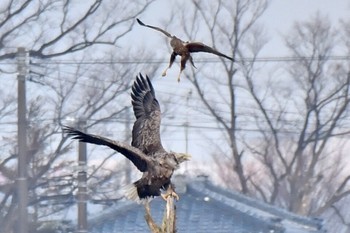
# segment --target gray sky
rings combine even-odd
[[[263,56],[283,56],[286,51],[281,50],[283,42],[281,40],[281,35],[286,35],[295,21],[307,20],[318,12],[330,18],[333,23],[336,23],[342,20],[350,19],[350,0],[272,0],[268,8],[261,19],[261,21],[266,29],[269,37],[269,44],[263,54]],[[174,2],[187,2],[183,0],[158,0],[142,15],[140,17],[145,23],[161,26],[169,17],[169,13]],[[132,33],[128,36],[128,41],[135,39],[140,43],[140,32],[143,39],[155,40],[157,45],[159,41],[164,38],[161,35],[151,31],[147,32],[142,28],[135,26]],[[176,31],[171,31],[171,33],[176,34]],[[166,44],[163,48],[167,49]],[[161,49],[161,46],[157,46]]]
[[[329,17],[332,23],[336,24],[341,20],[350,20],[350,1],[346,0],[273,0],[264,14],[260,21],[265,28],[269,41],[262,52],[260,56],[269,57],[282,56],[286,55],[286,51],[283,45],[282,35],[287,35],[293,24],[297,21],[307,20],[318,12],[325,16]],[[160,33],[140,27],[136,24],[132,32],[129,36],[128,41],[135,39],[136,44],[144,43],[145,51],[153,49],[154,43],[158,54],[164,54],[165,63],[170,55],[169,46],[165,43],[164,38]],[[154,25],[161,26],[168,20],[171,7],[175,0],[166,1],[160,0],[154,3],[140,18],[146,23]],[[175,65],[171,70],[170,69],[166,78],[160,78],[163,67],[158,71],[154,80],[156,89],[163,88],[167,88],[167,92],[176,91],[179,86],[176,82],[175,78],[179,68],[178,65]],[[184,142],[184,136],[178,135],[180,147],[177,144],[176,150],[183,148]],[[183,90],[189,90],[188,82],[184,78],[180,85]],[[190,149],[190,152],[195,154],[202,153],[200,146],[195,146],[196,149]],[[168,136],[164,134],[165,138],[164,142],[173,148],[173,145],[167,140]],[[175,34],[177,33],[174,29],[169,32]],[[166,67],[166,63],[160,65],[162,66]],[[190,145],[196,145],[196,141]],[[142,42],[140,39],[140,34],[142,37]]]
[[[293,24],[297,21],[304,21],[309,19],[318,12],[322,15],[328,17],[335,26],[340,20],[350,20],[350,1],[346,0],[273,0],[264,14],[260,22],[265,28],[268,39],[268,43],[262,51],[261,56],[268,57],[284,56],[288,53],[285,48],[282,36],[287,35]],[[160,68],[156,74],[153,81],[158,97],[162,95],[165,99],[172,93],[178,93],[182,91],[182,95],[184,99],[191,88],[188,81],[183,77],[180,84],[176,83],[176,78],[179,71],[178,60],[168,72],[167,77],[161,79],[161,72],[167,65],[170,54],[169,46],[165,41],[163,35],[135,24],[133,31],[124,39],[128,43],[132,42],[141,47],[146,51],[150,51],[155,50],[157,55],[156,59],[160,59],[164,58],[164,64],[160,64]],[[140,17],[145,23],[162,27],[169,19],[169,13],[173,4],[177,0],[158,0],[144,13]],[[162,134],[163,143],[168,150],[185,151],[185,131],[184,127],[167,127],[167,133]],[[189,134],[189,151],[196,159],[200,159],[207,155],[207,150],[204,143],[198,139],[206,137],[194,129],[190,129]],[[179,35],[176,29],[169,27],[169,33]],[[173,124],[172,119],[164,119],[162,124]],[[208,130],[210,136],[215,138],[215,132]],[[189,118],[195,118],[191,114]],[[187,1],[180,0],[185,4]],[[190,38],[181,38],[185,40]],[[187,113],[179,113],[185,115]],[[186,118],[184,116],[180,119]],[[147,70],[141,72],[147,72]]]

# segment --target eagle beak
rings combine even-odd
[[[190,160],[192,157],[190,154],[184,153],[179,153],[178,156],[178,160],[180,163],[183,162]]]

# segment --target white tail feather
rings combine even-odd
[[[121,188],[123,189],[121,189],[122,193],[126,196],[125,197],[133,201],[137,201],[140,200],[140,199],[137,192],[137,188],[134,183],[127,185]]]
[[[126,198],[133,201],[137,202],[139,204],[145,204],[147,201],[148,203],[150,202],[152,198],[146,198],[140,199],[140,197],[138,195],[137,188],[134,183],[126,185],[125,186],[121,188],[121,191]]]

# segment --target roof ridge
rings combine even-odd
[[[286,220],[318,229],[322,229],[322,219],[310,217],[302,216],[296,214],[288,211],[280,207],[274,206],[257,199],[253,198],[231,190],[225,190],[216,186],[215,186],[208,181],[202,182],[188,182],[189,187],[198,192],[203,193],[216,200],[226,205],[237,208],[251,215],[255,214],[266,219],[271,221]],[[251,213],[251,210],[247,210],[243,205],[254,207],[254,212],[256,213]],[[234,199],[235,203],[232,203]]]

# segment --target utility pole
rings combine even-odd
[[[185,153],[188,154],[188,143],[189,139],[188,134],[189,122],[188,115],[188,111],[186,113],[186,121],[184,125],[185,127]],[[189,100],[192,95],[192,91],[191,89],[188,93],[187,97],[186,98],[186,105],[187,109],[189,109]],[[187,164],[189,163],[185,163],[185,170],[188,170]]]
[[[27,126],[26,111],[26,82],[27,62],[27,58],[25,48],[21,47],[17,49],[17,61],[18,77],[17,75],[18,83],[18,166],[17,187],[18,209],[18,233],[28,233],[28,214],[27,207],[28,203],[27,176],[27,134],[26,130]]]
[[[87,233],[87,201],[88,197],[87,188],[87,172],[86,174],[87,166],[87,152],[86,143],[82,142],[79,142],[78,155],[78,190],[77,194],[78,214],[78,227],[76,232],[79,233]],[[86,130],[86,120],[80,119],[79,119],[78,123],[78,127],[81,131],[85,132]]]
[[[125,115],[126,113],[125,132],[125,141],[129,140],[130,138],[130,126],[131,128],[130,120],[130,108],[126,108]],[[125,183],[127,184],[131,183],[131,162],[129,160],[125,160]]]

